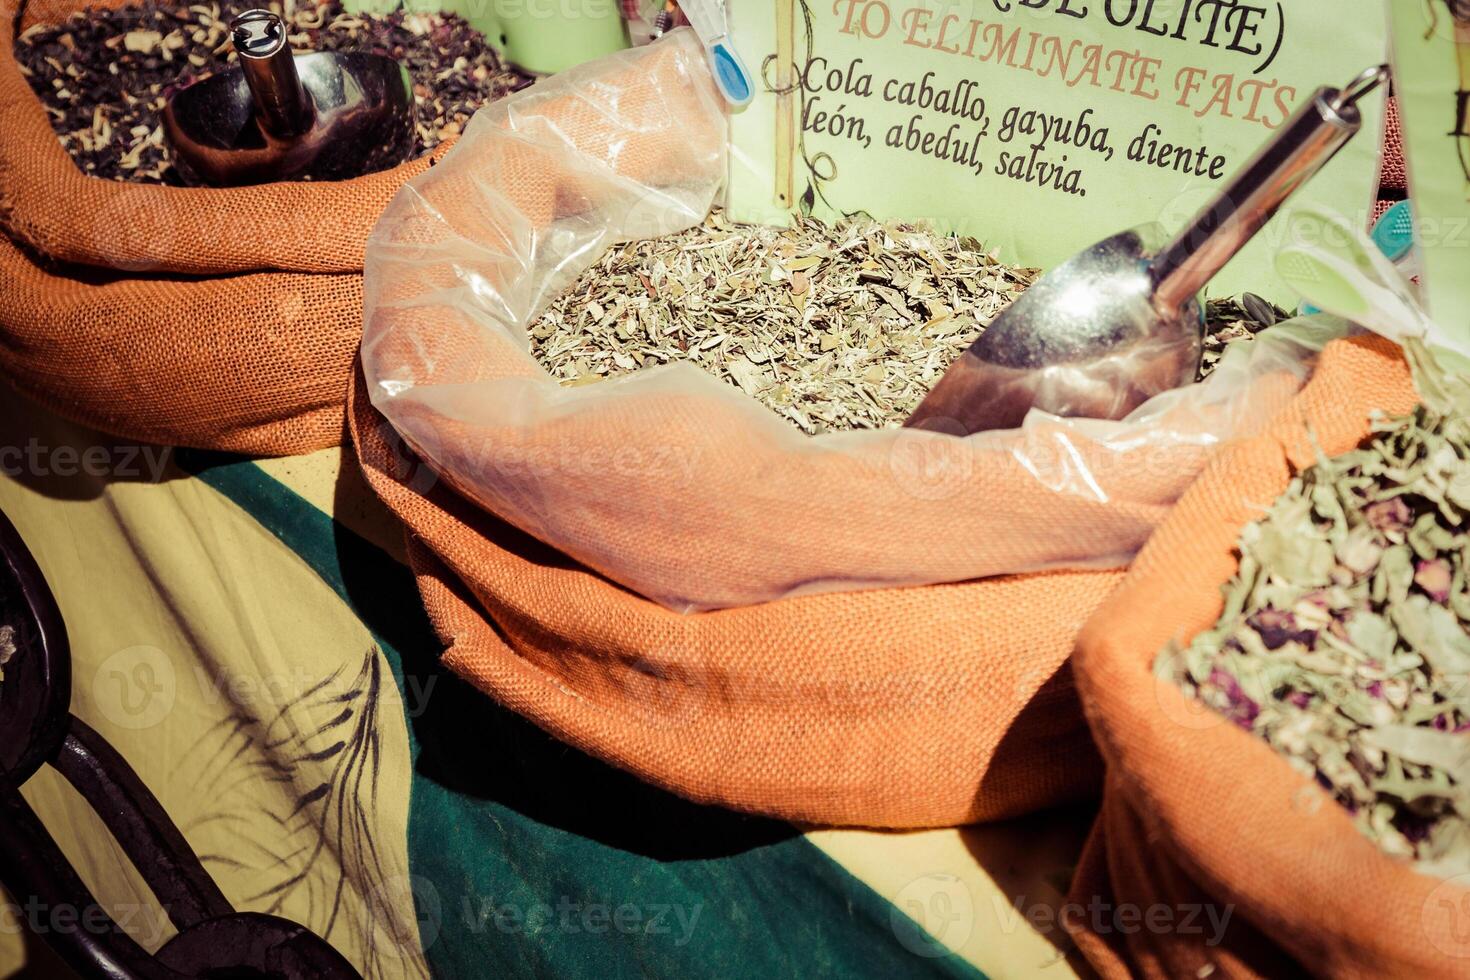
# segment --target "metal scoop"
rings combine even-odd
[[[1006,309],[950,369],[904,424],[958,435],[1018,427],[1032,407],[1057,415],[1120,419],[1154,395],[1192,382],[1198,373],[1205,329],[1199,292],[1277,212],[1284,202],[1319,170],[1361,129],[1363,120],[1356,103],[1389,78],[1386,65],[1363,72],[1344,89],[1321,88],[1171,242],[1156,223],[1110,237],[1049,272]]]
[[[338,180],[386,169],[406,160],[413,153],[415,137],[414,101],[410,76],[398,62],[386,56],[362,53],[318,53],[292,55],[283,18],[267,10],[250,10],[231,21],[231,38],[240,67],[204,78],[178,91],[164,106],[164,128],[185,179],[222,187],[295,179]]]

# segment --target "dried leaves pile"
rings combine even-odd
[[[611,249],[531,326],[532,352],[564,384],[587,384],[649,366],[687,360],[745,391],[807,433],[893,426],[907,418],[952,363],[1036,276],[1036,270],[1008,268],[976,241],[915,226],[853,217],[832,224],[801,217],[788,229],[734,224],[716,210],[698,227],[658,239],[636,241]],[[1228,342],[1248,338],[1286,315],[1258,297],[1211,302],[1204,374],[1208,374]]]
[[[1226,587],[1225,610],[1217,624],[1185,649],[1170,648],[1157,661],[1157,672],[1271,744],[1353,813],[1360,827],[1390,853],[1417,860],[1422,871],[1449,876],[1470,871],[1470,602],[1470,383],[1447,372],[1412,341],[1417,380],[1426,404],[1409,417],[1377,419],[1368,446],[1335,459],[1323,459],[1296,479],[1263,520],[1246,528],[1240,537],[1240,570]]]
[[[905,225],[852,218],[832,225],[802,217],[789,229],[735,225],[716,210],[699,227],[658,239],[637,241],[611,250],[531,326],[533,352],[555,377],[572,384],[588,383],[648,366],[686,359],[750,394],[806,432],[882,427],[905,419],[950,364],[1035,275],[1002,265],[973,241]]]
[[[140,5],[78,12],[61,25],[34,25],[19,37],[14,50],[21,68],[44,105],[61,142],[84,172],[104,178],[155,183],[175,180],[161,122],[163,107],[172,87],[232,65],[236,58],[229,42],[228,22],[237,13],[261,5],[251,0],[185,5],[147,1]],[[482,35],[457,15],[395,12],[381,17],[348,13],[334,0],[322,4],[288,3],[284,15],[292,26],[291,43],[295,50],[374,52],[397,58],[413,76],[419,112],[418,137],[421,151],[459,133],[477,108],[530,83],[531,79],[503,66]],[[268,6],[281,14],[280,3]]]
[[[1252,339],[1261,331],[1289,318],[1290,314],[1257,295],[1247,292],[1239,298],[1222,298],[1209,300],[1206,308],[1207,330],[1204,342],[1200,377],[1206,377],[1213,372],[1224,352],[1231,344]]]

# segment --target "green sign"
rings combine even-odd
[[[1415,215],[1415,236],[1423,268],[1422,284],[1427,307],[1441,328],[1463,349],[1470,349],[1470,3],[1465,0],[1394,0],[1393,11],[1395,90],[1401,112],[1411,194]]]
[[[1176,231],[1318,86],[1339,86],[1384,58],[1384,0],[773,0],[729,3],[733,39],[758,76],[756,101],[735,117],[729,209],[738,220],[779,222],[797,208],[825,217],[859,210],[884,219],[924,219],[989,243],[1009,262],[1048,267],[1113,233],[1155,220]],[[1376,191],[1381,130],[1381,99],[1365,105],[1371,123],[1300,196],[1366,220]],[[1230,265],[1211,288],[1212,294],[1250,290],[1291,301],[1272,270],[1271,253],[1281,232],[1277,221]]]

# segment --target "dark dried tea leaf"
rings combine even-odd
[[[1264,518],[1241,532],[1239,573],[1225,586],[1225,614],[1184,650],[1172,645],[1157,660],[1157,673],[1270,743],[1297,769],[1327,789],[1386,852],[1413,860],[1425,872],[1450,877],[1470,870],[1470,608],[1470,381],[1441,368],[1416,341],[1407,345],[1425,405],[1408,417],[1375,419],[1372,437],[1363,448],[1304,470]]]
[[[1206,306],[1207,331],[1205,336],[1201,372],[1201,378],[1212,374],[1227,346],[1238,341],[1249,340],[1261,331],[1283,320],[1288,319],[1289,315],[1260,297],[1247,293],[1238,299],[1224,298],[1210,300]]]
[[[1240,297],[1240,305],[1249,318],[1263,328],[1273,325],[1284,318],[1284,314],[1275,306],[1256,294],[1247,292]]]

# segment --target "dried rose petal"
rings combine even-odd
[[[1258,611],[1247,619],[1247,624],[1255,630],[1268,650],[1275,650],[1292,641],[1310,643],[1316,632],[1300,629],[1295,615],[1289,611],[1267,608]]]
[[[1391,498],[1373,503],[1365,508],[1364,515],[1370,526],[1381,532],[1388,532],[1392,531],[1403,532],[1408,530],[1413,520],[1412,511],[1402,497]]]
[[[1260,712],[1260,708],[1257,702],[1246,694],[1235,678],[1218,667],[1214,667],[1208,681],[1227,698],[1228,709],[1225,713],[1228,718],[1245,728],[1249,729]]]
[[[1417,843],[1427,840],[1435,824],[1435,819],[1420,816],[1411,812],[1401,811],[1396,816],[1393,822],[1397,829],[1410,843]]]
[[[1449,562],[1443,559],[1421,560],[1417,564],[1414,582],[1434,601],[1442,604],[1448,601],[1452,584],[1453,572]]]

